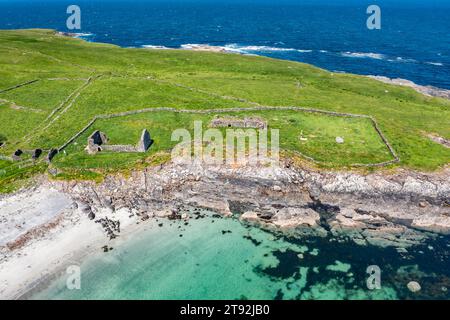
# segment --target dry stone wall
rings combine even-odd
[[[78,132],[57,150],[61,151],[89,129],[96,121],[100,119],[104,120],[150,112],[172,112],[179,113],[202,114],[214,114],[240,112],[275,110],[288,110],[312,113],[325,114],[325,115],[341,117],[363,118],[368,119],[371,121],[374,128],[384,144],[388,149],[393,159],[391,160],[379,163],[363,164],[351,164],[350,167],[380,167],[389,165],[400,162],[400,159],[391,145],[380,129],[375,119],[371,116],[365,115],[327,111],[319,109],[301,107],[291,106],[257,106],[253,107],[242,107],[222,109],[206,109],[202,110],[188,109],[178,109],[169,107],[149,108],[129,111],[107,115],[99,115],[94,117],[83,129]],[[293,152],[315,163],[321,163],[321,162],[313,158],[298,151]]]

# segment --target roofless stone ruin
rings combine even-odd
[[[85,149],[88,154],[95,154],[102,151],[106,151],[128,153],[135,152],[142,153],[147,152],[153,143],[154,142],[151,138],[150,134],[147,129],[143,129],[141,136],[139,140],[135,146],[131,145],[108,145],[108,139],[106,134],[98,130],[94,131],[87,139],[87,145]]]
[[[217,117],[211,120],[210,127],[217,128],[244,128],[267,129],[267,121],[261,118],[257,117],[246,117],[243,119],[237,117],[229,116],[223,117]]]

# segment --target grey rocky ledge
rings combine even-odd
[[[55,186],[70,194],[80,205],[89,206],[94,212],[100,208],[108,208],[113,212],[120,208],[126,208],[145,218],[156,216],[171,216],[185,206],[206,208],[227,216],[235,214],[247,223],[255,223],[264,228],[304,236],[325,236],[330,235],[349,238],[359,244],[406,247],[419,243],[427,238],[450,234],[450,173],[448,169],[437,173],[423,174],[401,170],[393,175],[328,172],[295,169],[288,165],[276,168],[268,167],[244,167],[238,168],[167,164],[133,173],[128,179],[110,176],[101,184],[86,182],[50,182]]]

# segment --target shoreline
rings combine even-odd
[[[58,213],[59,222],[49,229],[45,227],[49,221],[44,219],[33,228],[42,231],[32,238],[28,238],[26,242],[19,248],[9,249],[11,242],[0,246],[0,298],[17,300],[29,298],[46,288],[51,282],[64,274],[68,266],[75,265],[79,266],[87,257],[103,253],[102,247],[126,241],[128,236],[141,231],[145,226],[137,216],[131,217],[132,212],[125,209],[114,213],[114,219],[121,222],[122,226],[119,239],[114,242],[110,240],[100,224],[91,220],[80,208],[75,208],[72,204]],[[96,214],[98,219],[111,217],[111,213],[106,209],[100,209]],[[30,190],[22,190],[17,195],[29,195]],[[48,189],[47,185],[38,188]],[[20,236],[12,242],[21,240]],[[48,188],[54,192],[59,192],[54,189]],[[50,200],[43,198],[42,202]]]
[[[394,85],[407,87],[411,88],[417,92],[429,97],[437,97],[450,100],[450,90],[445,89],[427,85],[426,86],[417,84],[412,81],[406,79],[398,78],[390,78],[383,76],[372,75],[368,75],[367,77],[384,83]]]
[[[87,181],[53,181],[41,177],[36,185],[10,195],[0,195],[0,298],[20,299],[29,297],[52,279],[62,273],[67,265],[81,261],[87,256],[101,251],[102,246],[128,240],[127,236],[142,229],[148,219],[184,219],[184,207],[199,208],[216,212],[226,217],[239,216],[242,221],[263,229],[297,237],[347,237],[357,245],[366,246],[393,247],[403,251],[443,235],[450,236],[450,168],[446,167],[439,172],[423,173],[399,169],[389,174],[381,170],[374,173],[357,173],[353,171],[336,171],[295,167],[295,158],[283,161],[280,167],[239,167],[190,165],[184,166],[168,163],[159,166],[132,171],[129,177],[110,175],[100,184]],[[411,87],[431,95],[440,93],[429,87],[419,86],[407,81],[378,77],[374,80]],[[216,49],[200,46],[187,50],[206,51]],[[436,141],[446,146],[449,141],[434,135]]]
[[[378,75],[356,74],[345,72],[338,72],[327,70],[328,72],[333,73],[351,74],[369,78],[375,80],[391,85],[402,86],[411,88],[417,92],[429,97],[436,97],[450,100],[450,89],[441,88],[429,85],[421,85],[407,79],[396,77],[398,78],[390,78],[386,76]],[[155,50],[184,50],[202,52],[207,52],[231,54],[246,55],[251,56],[268,57],[263,55],[250,53],[244,53],[237,49],[228,48],[223,46],[215,46],[207,44],[185,44],[178,48],[174,48],[157,45],[145,45],[141,47],[133,47],[134,49]],[[81,37],[85,36],[91,36],[91,33],[72,33],[57,31],[55,31],[58,35],[80,39],[84,41],[89,41]],[[302,63],[306,63],[295,60],[284,60],[287,61],[292,61]],[[312,64],[311,65],[317,68],[321,68]],[[278,48],[282,51],[283,51],[283,48]],[[283,59],[276,58],[276,59],[283,60]]]
[[[269,231],[297,237],[348,237],[357,245],[365,246],[394,247],[403,250],[423,243],[440,235],[450,235],[450,213],[448,196],[450,188],[449,169],[440,174],[416,175],[410,172],[386,177],[376,174],[363,175],[331,172],[325,174],[301,169],[283,168],[207,168],[199,166],[183,167],[170,164],[135,172],[128,178],[110,176],[100,185],[90,182],[67,182],[43,180],[37,186],[0,199],[0,208],[5,208],[5,203],[21,198],[15,209],[21,211],[33,205],[37,211],[43,210],[42,203],[62,201],[57,197],[49,201],[51,195],[60,195],[68,199],[62,209],[56,206],[51,214],[42,215],[19,234],[10,234],[9,240],[0,247],[0,297],[4,299],[25,299],[44,288],[70,264],[78,263],[93,254],[99,254],[105,245],[114,247],[117,242],[127,241],[127,237],[145,228],[145,221],[152,219],[188,219],[183,214],[186,208],[199,208],[215,212],[227,217],[238,214],[241,221]],[[17,220],[8,221],[15,213],[3,210],[0,217],[10,225],[17,225]],[[442,183],[438,189],[433,189],[432,184]],[[119,233],[114,226],[120,220]],[[30,237],[22,238],[33,230]],[[221,193],[214,192],[219,188]],[[56,219],[56,223],[48,227]]]

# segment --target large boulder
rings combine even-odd
[[[421,287],[419,283],[415,281],[412,281],[407,284],[407,288],[412,292],[415,293],[421,290]]]
[[[344,142],[344,138],[340,137],[336,137],[336,143],[341,144],[345,143]]]

